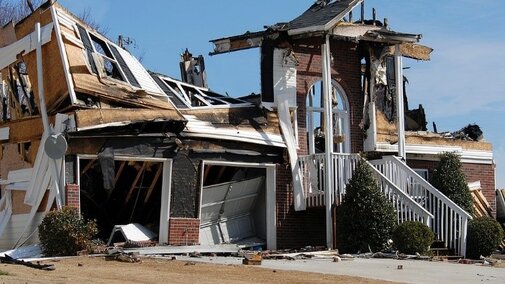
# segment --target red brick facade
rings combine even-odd
[[[278,165],[277,170],[277,242],[278,248],[296,248],[310,245],[314,246],[325,245],[325,213],[324,208],[310,208],[305,211],[295,212],[293,205],[293,195],[290,168],[285,165]],[[359,126],[362,119],[363,97],[361,90],[361,66],[360,57],[355,43],[334,41],[331,43],[332,63],[332,79],[339,83],[346,93],[349,102],[351,142],[351,149],[354,154],[363,150],[363,132]],[[297,94],[299,147],[298,154],[303,155],[308,154],[306,120],[306,107],[307,95],[311,86],[322,79],[321,72],[322,68],[320,38],[309,41],[305,40],[301,43],[295,43],[293,48],[299,62],[297,69]]]
[[[190,218],[170,218],[169,223],[169,245],[194,245],[199,244],[199,235],[200,219]]]
[[[66,206],[75,208],[79,210],[80,210],[80,189],[79,185],[75,184],[67,184],[65,190],[65,200]]]
[[[495,164],[478,164],[462,163],[462,169],[468,182],[481,181],[482,192],[491,206],[493,211],[493,215],[496,216],[496,204],[495,181]],[[437,163],[436,161],[414,160],[407,160],[407,164],[412,168],[419,169],[427,169],[429,178],[433,175],[433,171],[436,167]]]
[[[305,211],[295,211],[293,205],[293,193],[291,185],[291,171],[283,165],[277,165],[277,189],[276,193],[277,203],[277,246],[279,249],[288,248],[299,248],[310,245],[313,246],[325,246],[325,213],[324,208],[310,208]]]

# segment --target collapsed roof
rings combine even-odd
[[[265,31],[251,32],[247,32],[241,35],[227,37],[211,40],[214,45],[214,50],[209,55],[213,55],[246,49],[260,47],[266,38],[275,39],[288,36],[294,39],[302,37],[312,37],[325,34],[329,34],[335,38],[351,41],[364,41],[391,44],[400,44],[402,55],[411,58],[421,60],[429,60],[432,49],[416,43],[421,39],[422,35],[396,32],[389,29],[389,27],[379,22],[374,19],[372,22],[364,20],[364,6],[362,6],[362,20],[354,22],[349,19],[344,19],[348,14],[360,4],[364,5],[363,0],[337,0],[335,1],[318,1],[302,14],[294,19],[286,23],[279,23],[266,27]]]

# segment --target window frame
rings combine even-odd
[[[88,39],[91,44],[92,49],[92,54],[95,54],[103,58],[104,63],[107,61],[111,62],[118,71],[120,76],[123,79],[119,79],[112,76],[108,75],[107,71],[104,67],[105,74],[107,74],[106,79],[128,84],[130,86],[133,88],[138,88],[133,85],[128,79],[121,67],[118,61],[115,57],[109,44],[108,40],[103,38],[99,34],[91,32],[83,27],[81,28],[85,31]],[[99,44],[103,47],[98,41],[100,41],[104,44],[107,49],[107,51],[104,50],[105,53],[109,53],[112,57],[97,51],[95,44]],[[85,52],[85,56],[86,56],[88,60],[88,64],[90,64],[90,60],[96,60],[93,58],[89,58],[88,53]],[[96,71],[98,73],[95,73],[91,70],[93,74],[99,75],[98,67],[95,61]],[[84,50],[88,49],[85,46]],[[94,38],[98,40],[94,40]]]

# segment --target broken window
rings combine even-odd
[[[1,105],[0,109],[2,122],[38,114],[38,110],[35,101],[29,76],[28,76],[26,64],[22,61],[18,61],[5,69],[4,77],[2,77],[2,73],[0,73],[1,82],[0,95],[0,101]]]
[[[218,106],[222,107],[239,106],[248,106],[251,104],[243,100],[222,95],[214,92],[207,89],[194,86],[166,77],[153,74],[155,81],[159,84],[161,88],[173,103],[180,108],[188,108],[209,107]]]
[[[325,151],[324,122],[324,101],[322,89],[322,81],[318,81],[311,87],[307,96],[307,111],[306,109],[307,120],[308,142],[309,154],[321,153]],[[334,149],[335,152],[344,153],[350,152],[350,139],[349,104],[345,93],[341,86],[334,82],[332,82],[331,98],[332,104],[333,133]]]
[[[101,77],[108,77],[128,83],[133,86],[140,88],[140,85],[125,61],[120,54],[116,46],[95,34],[91,33],[82,27],[78,26],[79,33],[84,46],[86,50],[86,56],[91,68],[91,71]]]

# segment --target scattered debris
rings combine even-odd
[[[109,261],[114,260],[122,262],[135,263],[141,262],[141,260],[138,253],[133,252],[127,253],[122,250],[122,249],[118,248],[114,248],[107,251],[107,255],[105,256],[105,260]]]
[[[124,252],[132,253],[135,252],[141,255],[170,255],[193,254],[196,252],[200,254],[210,254],[233,255],[237,255],[241,249],[237,245],[231,244],[223,244],[221,245],[214,245],[206,246],[202,245],[190,246],[159,246],[149,247],[129,248],[125,248]]]
[[[42,251],[40,245],[36,244],[34,245],[23,246],[15,249],[10,250],[0,253],[0,257],[8,255],[13,258],[17,259],[38,258],[42,257]]]
[[[475,183],[469,184],[471,195],[472,195],[474,212],[477,218],[478,217],[484,217],[482,216],[494,218],[493,217],[492,211],[493,211],[491,206],[484,195],[483,196],[482,190],[480,187],[480,182],[477,183],[479,184]],[[476,184],[475,187],[471,188],[473,184]]]
[[[156,234],[140,224],[136,223],[132,223],[127,225],[118,225],[114,226],[107,245],[109,246],[114,243],[119,239],[124,240],[130,247],[135,246],[150,246],[156,243],[154,240],[156,238]]]
[[[1,263],[12,264],[22,265],[33,268],[50,271],[55,270],[55,268],[54,264],[41,264],[38,262],[35,263],[27,261],[15,259],[10,256],[6,254],[4,255],[6,256],[0,256],[0,261]]]
[[[261,265],[262,261],[262,256],[259,254],[245,254],[243,259],[242,262],[245,265]]]
[[[476,124],[470,124],[457,131],[451,133],[452,136],[456,139],[466,140],[479,141],[483,139],[483,133],[479,126]]]

